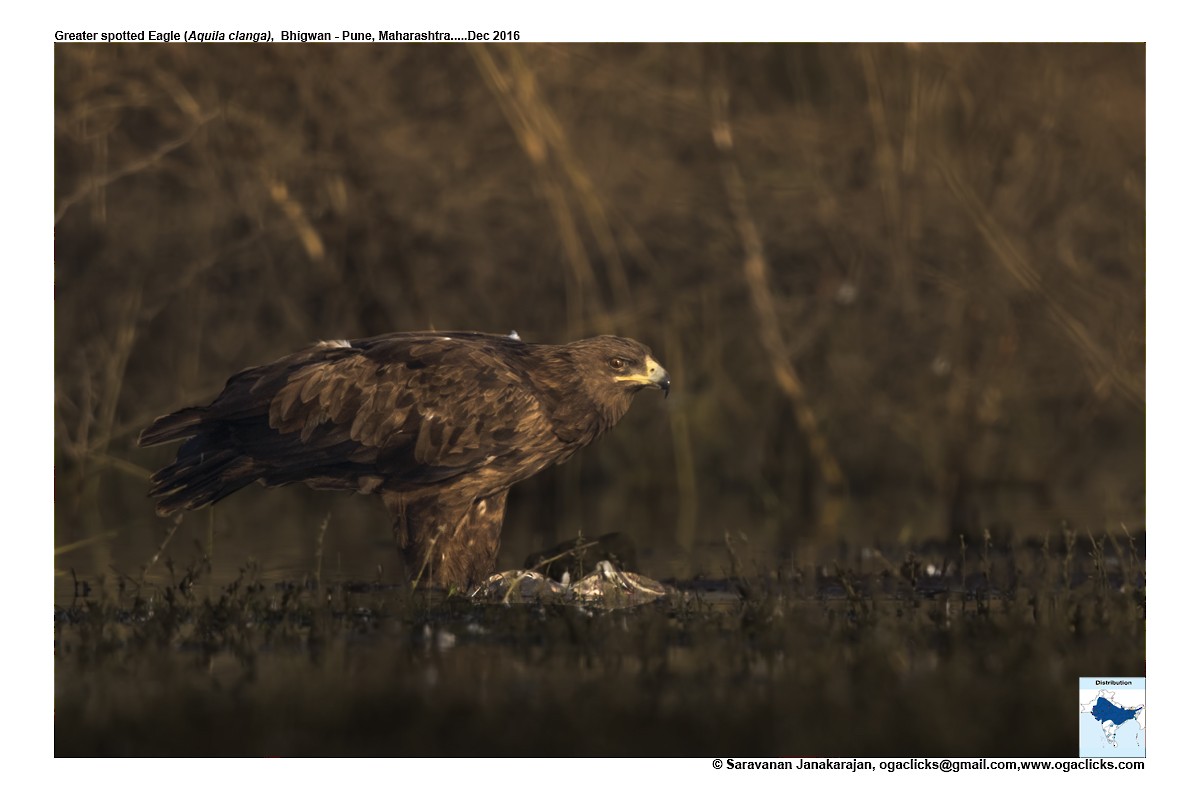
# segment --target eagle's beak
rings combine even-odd
[[[647,357],[645,371],[641,373],[618,377],[615,380],[637,383],[639,387],[650,386],[663,390],[665,396],[669,394],[670,384],[670,377],[666,370],[652,358]]]
[[[668,397],[671,383],[669,374],[663,367],[652,359],[647,358],[647,378],[652,384],[664,392],[664,398]]]

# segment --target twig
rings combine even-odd
[[[148,573],[158,561],[180,526],[183,518],[183,513],[176,515],[172,521],[172,525],[168,530],[164,539],[157,551],[143,569],[141,575],[140,584],[144,582]]]
[[[319,528],[316,545],[316,560],[315,579],[319,588],[321,580],[323,557],[323,544],[326,531],[331,518],[331,513],[327,513],[324,518]]]
[[[730,207],[745,253],[743,264],[744,275],[759,324],[760,341],[769,358],[777,385],[789,402],[798,426],[803,433],[829,493],[822,503],[820,529],[827,534],[834,532],[841,514],[845,484],[843,472],[822,431],[809,401],[806,388],[791,360],[769,284],[768,267],[761,238],[750,211],[745,183],[733,157],[733,134],[728,112],[729,101],[727,85],[719,78],[714,81],[711,96],[713,139],[722,161],[722,173]]]
[[[596,541],[592,541],[576,545],[569,549],[551,557],[543,560],[532,566],[526,571],[541,572],[543,567],[560,559],[569,556],[581,554],[585,550],[600,544]]]
[[[1018,246],[984,205],[975,192],[965,184],[953,167],[943,161],[938,166],[947,185],[964,209],[1006,273],[1024,290],[1042,300],[1053,323],[1075,347],[1087,365],[1101,377],[1094,385],[1111,380],[1126,399],[1137,409],[1145,410],[1145,385],[1135,375],[1120,366],[1091,335],[1082,322],[1045,289],[1041,274],[1023,255]]]
[[[114,530],[87,537],[81,540],[54,548],[54,555],[58,556],[104,541],[110,540],[116,538],[117,534]]]
[[[188,144],[201,128],[217,116],[217,112],[211,112],[197,120],[195,124],[185,133],[179,137],[164,143],[147,155],[124,166],[98,177],[91,177],[74,191],[58,203],[54,221],[56,225],[71,207],[93,193],[123,178],[148,169],[166,156]]]

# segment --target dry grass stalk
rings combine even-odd
[[[735,225],[744,249],[743,271],[757,321],[760,341],[768,356],[776,384],[789,402],[797,424],[805,437],[826,489],[819,515],[819,530],[824,535],[832,535],[836,530],[844,502],[845,478],[814,413],[804,384],[791,361],[769,284],[768,267],[761,238],[749,208],[745,184],[733,156],[733,135],[728,113],[728,88],[718,79],[712,91],[713,139],[722,161],[722,175]]]

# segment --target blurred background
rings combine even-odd
[[[602,332],[647,342],[674,377],[670,399],[642,395],[620,426],[565,465],[518,486],[511,495],[499,567],[517,567],[527,553],[575,536],[624,531],[640,544],[640,570],[660,578],[721,571],[730,540],[764,567],[845,546],[912,548],[981,536],[1038,540],[1063,525],[1100,530],[1145,524],[1145,48],[1140,45],[530,45],[513,46],[56,46],[56,568],[97,574],[207,551],[219,571],[254,558],[273,571],[359,578],[400,575],[386,512],[377,500],[295,487],[245,490],[178,523],[154,517],[146,477],[173,457],[173,448],[136,449],[136,433],[160,414],[213,399],[231,373],[321,340],[420,329],[518,331],[526,341],[562,342]]]

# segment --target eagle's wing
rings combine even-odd
[[[221,395],[206,408],[185,409],[156,421],[141,436],[142,445],[187,438],[175,462],[153,477],[160,513],[207,504],[257,479],[269,485],[303,482],[318,488],[376,489],[386,481],[386,489],[399,490],[442,482],[485,466],[521,450],[552,446],[554,436],[550,422],[531,384],[510,355],[517,343],[428,335],[416,335],[323,344],[232,376]]]
[[[285,368],[283,380],[269,373],[258,378],[250,393],[270,396],[267,424],[276,435],[278,455],[306,453],[319,459],[323,453],[342,455],[351,444],[350,459],[353,463],[382,465],[418,483],[441,479],[487,464],[537,435],[548,423],[538,400],[517,368],[499,351],[485,344],[435,337],[410,341],[399,339],[362,347],[339,347],[314,362]]]

